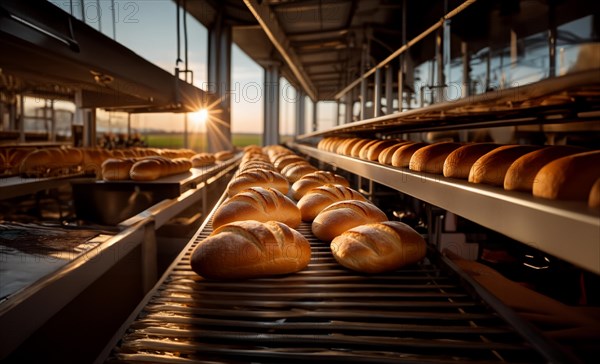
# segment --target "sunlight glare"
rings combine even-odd
[[[209,117],[207,109],[200,109],[199,111],[192,113],[191,114],[191,120],[198,126],[205,125],[205,124]]]

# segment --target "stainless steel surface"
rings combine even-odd
[[[359,175],[447,210],[538,249],[598,274],[600,270],[600,216],[584,202],[560,201],[553,201],[535,198],[525,193],[505,191],[501,188],[469,183],[463,180],[450,179],[439,175],[417,172],[404,168],[398,168],[318,150],[309,146],[293,143],[291,147],[309,156],[336,167]]]
[[[17,176],[7,177],[0,178],[0,199],[7,199],[35,193],[39,191],[62,186],[76,180],[89,182],[95,180],[92,178],[86,178],[81,174],[76,174],[74,175],[67,175],[54,177],[36,178],[25,178]]]
[[[189,258],[195,247],[213,231],[209,223],[202,226],[196,235],[107,346],[96,362],[116,363],[135,362],[155,363],[174,362],[341,362],[421,363],[492,362],[556,362],[566,359],[553,346],[507,309],[494,302],[495,311],[471,293],[469,286],[434,252],[422,263],[387,274],[365,275],[347,270],[335,262],[327,244],[314,238],[306,222],[297,230],[309,239],[312,249],[312,258],[308,268],[298,273],[277,277],[237,281],[206,281],[190,270]]]
[[[74,259],[59,269],[41,278],[34,283],[12,295],[6,300],[0,304],[0,342],[0,359],[5,357],[36,330],[93,282],[117,263],[119,259],[125,256],[144,241],[144,223],[139,223],[109,238],[102,243]]]

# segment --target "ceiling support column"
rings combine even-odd
[[[263,145],[273,145],[279,143],[279,81],[280,76],[279,71],[280,66],[277,64],[271,64],[265,68],[264,79],[264,117],[263,140]]]
[[[231,100],[230,96],[231,86],[231,55],[232,33],[231,26],[224,23],[221,15],[219,15],[212,28],[208,29],[208,81],[209,91],[213,92],[218,101],[216,105],[209,105],[212,110],[219,110],[218,113],[210,113],[206,125],[207,140],[208,152],[214,152],[233,149],[231,138]]]
[[[306,133],[305,122],[305,102],[306,94],[301,90],[297,90],[297,101],[295,105],[296,109],[296,135],[302,135]]]

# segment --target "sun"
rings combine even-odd
[[[200,109],[199,111],[191,113],[190,116],[192,121],[196,126],[200,126],[205,125],[206,121],[208,120],[209,114],[207,109]]]

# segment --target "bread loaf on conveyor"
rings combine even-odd
[[[446,159],[451,152],[461,147],[461,143],[447,142],[441,142],[422,147],[414,152],[409,162],[409,167],[411,170],[430,173],[441,174],[443,173],[443,166]]]
[[[282,223],[273,221],[263,223],[251,220],[245,220],[224,225],[218,228],[208,237],[199,243],[192,253],[190,260],[192,270],[201,276],[210,279],[244,279],[286,274],[297,272],[305,268],[310,261],[311,253],[310,244],[302,234]]]
[[[333,255],[337,262],[347,268],[364,273],[380,273],[394,271],[404,266],[416,263],[423,259],[426,254],[426,243],[422,236],[406,224],[398,221],[386,221],[379,223],[361,225],[346,231],[332,240],[330,247]]]
[[[105,161],[113,157],[113,153],[108,150],[100,148],[81,148],[83,156],[83,160],[82,164],[83,168],[83,172],[87,174],[93,174],[99,179],[103,178],[102,171],[103,173],[102,165]],[[129,178],[127,175],[127,179]]]
[[[319,239],[325,241],[330,241],[345,231],[357,226],[365,224],[386,221],[387,218],[384,212],[370,202],[355,200],[344,201],[336,202],[328,206],[317,215],[313,221],[311,228],[314,235]]]
[[[451,152],[444,161],[443,168],[443,176],[451,178],[468,179],[469,173],[473,164],[483,155],[499,147],[501,145],[490,143],[475,143],[464,145]]]
[[[222,162],[227,160],[233,158],[235,154],[231,151],[220,151],[215,153],[214,154],[215,160],[218,162]]]
[[[337,184],[327,184],[313,189],[309,191],[298,201],[297,206],[299,207],[303,221],[311,221],[325,208],[335,202],[347,200],[354,200],[367,201],[363,195],[349,187]]]
[[[252,187],[236,194],[224,202],[215,212],[213,219],[213,227],[215,228],[231,222],[245,220],[255,220],[263,222],[270,221],[279,221],[293,228],[299,227],[301,220],[300,211],[295,203],[276,189],[259,187]]]
[[[232,179],[227,188],[227,195],[230,197],[240,192],[245,189],[252,187],[270,187],[276,189],[282,193],[287,194],[289,190],[289,182],[284,176],[277,172],[269,170],[252,169],[241,173]]]
[[[415,142],[400,146],[394,153],[392,156],[392,165],[396,167],[408,167],[410,163],[410,160],[413,154],[419,149],[430,144],[422,142]]]
[[[293,184],[291,188],[291,194],[294,199],[299,200],[303,196],[309,191],[314,188],[327,184],[336,184],[345,186],[349,186],[348,181],[343,177],[332,172],[326,171],[317,171],[305,175]]]
[[[600,178],[598,178],[592,186],[592,187],[589,194],[588,201],[588,206],[594,208],[600,208]]]
[[[35,150],[30,153],[22,160],[19,173],[26,177],[43,177],[61,175],[79,172],[83,161],[83,155],[81,150],[73,148],[48,148]]]
[[[20,148],[22,147],[14,148],[7,147],[0,149],[0,176],[6,176],[15,175],[19,174],[20,167],[23,160],[27,155],[35,150],[34,148]]]
[[[312,173],[317,171],[317,168],[316,168],[305,161],[304,162],[300,161],[301,162],[297,162],[289,164],[282,169],[281,172],[290,182],[290,183],[294,183],[305,175]]]
[[[540,169],[552,161],[573,154],[584,152],[584,149],[570,146],[550,146],[528,153],[515,160],[508,169],[503,183],[505,190],[516,190],[530,192],[532,191],[534,179]]]
[[[545,165],[537,174],[534,180],[533,187],[533,196],[549,199],[588,201],[590,192],[595,182],[600,176],[600,151],[592,151],[572,155],[560,158]]]
[[[275,168],[279,171],[281,171],[288,165],[299,162],[303,162],[307,163],[307,160],[299,156],[294,154],[289,154],[291,155],[282,155],[278,156],[273,160],[273,164]]]
[[[468,181],[472,183],[480,183],[498,186],[503,186],[506,173],[513,162],[520,157],[535,150],[540,149],[540,146],[524,145],[506,145],[494,149],[481,157],[474,163],[469,173]]]
[[[103,179],[109,181],[127,180],[130,179],[130,171],[134,163],[139,160],[132,158],[125,158],[119,159],[115,158],[111,158],[104,161],[101,166]]]
[[[213,154],[209,153],[198,153],[191,157],[190,160],[192,162],[192,166],[195,168],[214,164],[216,161],[216,159]]]
[[[187,172],[192,166],[191,161],[187,158],[181,158],[169,159],[164,157],[154,156],[152,157],[147,157],[134,163],[130,170],[130,179],[138,181],[151,181],[168,176]]]

